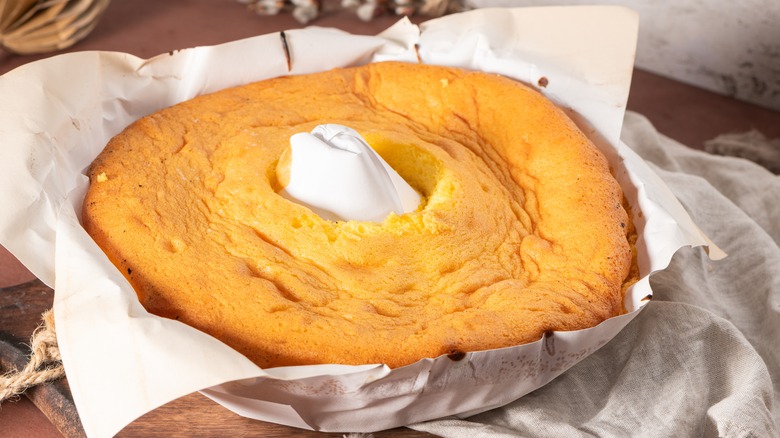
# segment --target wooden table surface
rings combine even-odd
[[[257,16],[236,0],[196,0],[180,1],[137,0],[113,0],[91,36],[67,51],[86,50],[106,50],[127,52],[140,57],[148,57],[182,48],[220,43],[271,32],[302,27],[288,14],[271,17]],[[723,133],[758,129],[770,137],[780,137],[780,113],[718,95],[647,72],[635,70],[628,107],[647,116],[660,132],[693,148],[701,149],[705,141]],[[334,437],[343,435],[303,431],[239,417],[196,393],[171,402],[141,417],[122,431],[119,436],[273,436]],[[11,345],[21,351],[37,323],[40,313],[51,306],[53,291],[38,282],[5,248],[0,247],[0,344]],[[67,410],[70,403],[67,380],[34,389],[16,402],[4,402],[0,408],[0,437],[42,437],[79,436],[79,431],[76,413]],[[352,13],[327,10],[315,25],[340,28],[356,34],[375,34],[397,21],[397,17],[384,16],[369,23],[360,22]],[[0,75],[18,66],[52,55],[20,56],[0,52]],[[421,437],[427,435],[404,428],[374,434],[378,437]],[[0,357],[0,364],[20,366],[25,358],[6,356]]]

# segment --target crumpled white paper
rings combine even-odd
[[[302,132],[291,135],[289,148],[283,153],[277,166],[277,178],[281,167],[287,169],[289,182],[278,194],[307,207],[324,219],[346,221],[351,220],[381,222],[391,213],[400,214],[416,211],[422,198],[362,137],[357,131],[339,124],[323,124],[315,127],[311,133]]]
[[[241,415],[306,428],[330,431],[373,431],[449,415],[466,416],[505,404],[541,386],[610,340],[635,316],[650,294],[648,275],[667,266],[674,252],[685,246],[708,246],[712,258],[723,256],[691,220],[674,197],[647,165],[618,140],[632,69],[637,27],[637,15],[621,7],[555,7],[545,8],[479,10],[433,20],[416,27],[405,19],[377,36],[356,36],[330,29],[312,28],[285,32],[292,55],[292,72],[288,72],[279,34],[271,34],[211,47],[189,49],[144,60],[122,53],[91,52],[62,55],[20,67],[0,78],[0,138],[0,242],[56,292],[54,305],[59,345],[70,386],[84,428],[89,436],[111,436],[139,416],[171,400],[198,390]],[[446,357],[426,359],[396,370],[380,365],[349,366],[327,365],[261,369],[224,344],[183,324],[151,315],[141,307],[131,287],[87,235],[78,221],[87,181],[82,173],[111,137],[139,117],[197,95],[248,82],[288,74],[300,74],[381,60],[417,61],[418,55],[424,63],[454,65],[503,74],[534,85],[563,107],[604,150],[634,209],[642,280],[629,290],[625,305],[630,312],[583,331],[554,333],[535,343],[503,349],[469,353],[458,362]]]

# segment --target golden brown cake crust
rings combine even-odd
[[[560,110],[532,89],[504,77],[450,68],[396,63],[379,63],[303,76],[282,77],[202,96],[140,119],[111,141],[89,169],[91,184],[84,203],[83,225],[135,288],[142,303],[152,313],[183,321],[229,344],[262,367],[322,363],[406,365],[425,357],[510,346],[537,340],[545,331],[586,329],[622,312],[623,289],[633,260],[626,234],[630,228],[620,189],[601,154]],[[339,123],[356,129],[425,199],[418,212],[389,217],[382,223],[324,221],[307,209],[276,195],[275,165],[293,133],[306,132],[321,123]]]

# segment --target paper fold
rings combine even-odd
[[[399,215],[415,211],[420,203],[420,196],[356,131],[346,126],[335,124],[323,124],[314,128],[311,132],[301,132],[290,136],[290,146],[282,155],[277,166],[277,179],[284,187],[278,193],[291,201],[306,206],[323,218],[329,220],[344,221],[348,220],[382,222],[392,213]]]
[[[189,49],[144,60],[122,53],[89,52],[63,55],[23,66],[0,78],[0,101],[5,109],[0,119],[0,205],[6,206],[0,217],[0,242],[45,283],[55,287],[55,312],[59,345],[74,400],[88,436],[111,436],[137,417],[173,399],[198,390],[242,415],[316,430],[373,431],[447,415],[468,415],[504,404],[541,386],[611,339],[635,315],[649,291],[649,270],[665,268],[675,251],[684,246],[711,245],[659,179],[618,140],[633,62],[638,17],[620,6],[481,10],[432,20],[417,27],[404,20],[375,37],[357,36],[329,29],[315,28],[285,32],[293,61],[289,72],[278,32],[212,47]],[[184,325],[148,314],[139,304],[132,289],[78,224],[81,202],[87,182],[82,173],[110,138],[138,117],[203,93],[281,75],[300,74],[381,60],[417,61],[418,54],[425,63],[455,65],[503,74],[533,85],[574,114],[588,135],[605,139],[605,151],[632,203],[642,237],[639,247],[643,280],[629,290],[627,315],[613,318],[592,329],[555,334],[528,345],[468,354],[458,361],[445,357],[424,360],[393,371],[382,365],[297,367],[263,370],[217,340]]]

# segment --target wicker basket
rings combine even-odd
[[[93,29],[110,0],[0,0],[0,48],[19,54],[28,54],[48,52],[67,48],[83,38]]]

